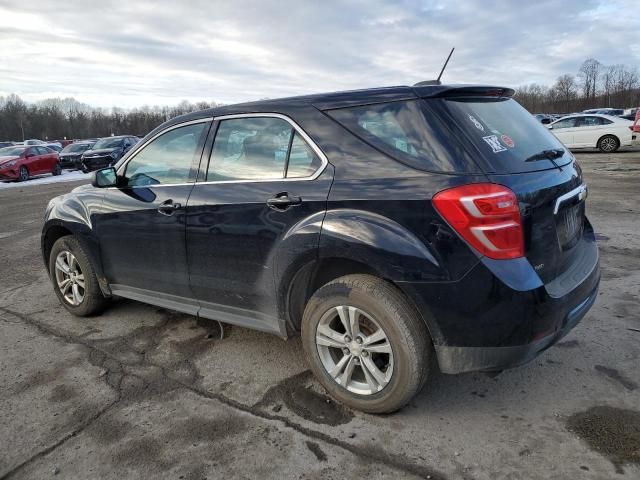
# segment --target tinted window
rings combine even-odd
[[[573,117],[572,118],[568,118],[560,120],[553,124],[553,129],[571,128],[576,126],[576,119],[577,118]]]
[[[502,97],[455,97],[457,98],[434,99],[435,102],[442,102],[458,131],[473,143],[478,153],[476,157],[483,165],[485,171],[499,173],[516,173],[554,168],[554,164],[547,159],[534,158],[544,150],[561,149],[565,153],[554,162],[561,165],[572,161],[571,155],[557,138],[513,99]]]
[[[145,146],[127,163],[125,176],[128,186],[163,184],[185,183],[190,180],[191,167],[195,156],[199,151],[199,146],[208,123],[199,123],[173,129],[158,137]]]
[[[25,147],[5,147],[7,148],[0,149],[0,156],[19,156],[25,151]]]
[[[298,132],[295,132],[290,151],[287,172],[287,178],[299,178],[312,176],[318,170],[322,164],[321,160],[310,146],[306,142]]]
[[[242,180],[258,180],[283,178],[286,157],[293,129],[289,123],[279,118],[265,117],[254,117],[225,120],[221,121],[217,131],[209,164],[207,176],[207,181]]]
[[[459,143],[450,141],[453,135],[449,122],[443,122],[434,117],[428,106],[423,100],[412,100],[332,110],[326,112],[353,133],[393,158],[417,168],[429,171],[446,172],[468,172],[477,171],[477,166],[468,156]],[[529,114],[531,121],[538,122]]]

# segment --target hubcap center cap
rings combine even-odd
[[[363,348],[362,344],[357,343],[356,341],[353,341],[349,343],[348,347],[352,355],[356,356],[360,356],[362,352]]]

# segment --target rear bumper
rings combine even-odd
[[[460,281],[444,283],[401,282],[400,286],[422,312],[432,337],[440,368],[443,373],[459,373],[473,371],[496,371],[518,366],[528,362],[560,339],[576,326],[595,302],[600,280],[599,255],[594,233],[587,221],[581,244],[572,264],[552,281],[544,285],[527,260],[491,261],[483,259]]]
[[[555,344],[576,326],[594,304],[597,296],[598,286],[588,297],[565,316],[562,327],[554,333],[525,345],[498,347],[467,347],[435,346],[440,369],[444,373],[453,374],[474,371],[496,371],[516,367],[528,363],[545,350]]]

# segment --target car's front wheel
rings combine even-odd
[[[606,135],[599,139],[597,147],[601,152],[606,153],[612,153],[618,150],[620,144],[619,139],[612,135]]]
[[[28,180],[29,178],[29,172],[27,167],[23,165],[19,168],[18,181],[23,182]]]
[[[107,303],[107,299],[102,295],[94,269],[87,254],[80,243],[72,236],[65,236],[57,240],[52,247],[49,259],[49,271],[56,294],[64,307],[73,314],[79,316],[89,316],[100,312]]]
[[[316,291],[306,306],[302,323],[302,341],[311,369],[322,384],[334,398],[353,408],[370,413],[387,413],[397,410],[409,402],[425,383],[433,364],[433,348],[429,334],[423,321],[397,288],[382,279],[368,275],[349,275],[332,281]]]

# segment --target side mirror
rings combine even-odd
[[[553,128],[553,126],[551,125],[547,125],[547,128],[550,130],[554,129]]]
[[[100,188],[112,187],[117,186],[118,177],[116,171],[114,167],[108,167],[96,171],[93,173],[91,183],[93,187]]]
[[[35,156],[35,154],[33,153],[28,153],[26,156],[26,158],[31,158]]]

